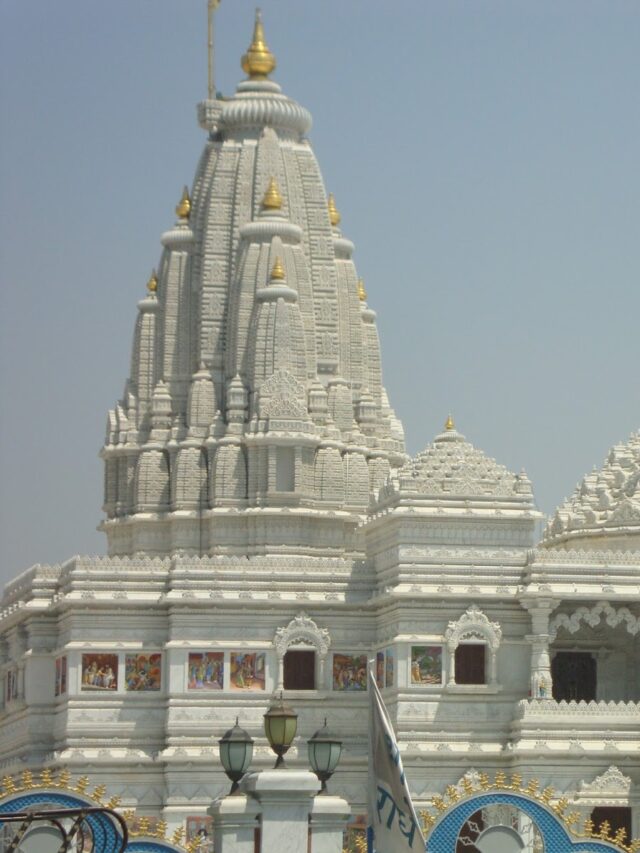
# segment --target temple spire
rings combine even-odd
[[[259,7],[256,11],[254,30],[252,43],[242,58],[241,65],[243,69],[250,79],[265,79],[276,68],[276,61],[274,56],[267,45],[265,40],[264,31],[261,14]]]

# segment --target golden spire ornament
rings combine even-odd
[[[276,61],[274,56],[267,45],[265,40],[264,31],[261,14],[259,7],[256,11],[254,30],[252,43],[242,58],[241,63],[242,68],[250,79],[266,79],[276,66]]]
[[[454,421],[451,415],[452,414],[449,414],[445,423],[445,430],[449,431],[454,430],[455,430],[455,426]]]
[[[175,209],[176,215],[181,219],[188,220],[191,212],[191,200],[189,194],[188,187],[184,186],[181,198]]]
[[[273,267],[271,271],[270,280],[284,280],[285,276],[285,271],[281,261],[279,257],[276,257]]]
[[[365,302],[367,298],[367,295],[364,284],[364,281],[361,277],[358,281],[358,296],[361,302]]]
[[[337,227],[341,220],[341,216],[336,206],[335,201],[334,194],[330,192],[328,199],[328,206],[329,216],[330,222],[333,227]]]
[[[157,275],[155,269],[152,272],[150,277],[147,283],[147,292],[155,294],[158,288],[158,280]]]
[[[282,198],[276,181],[274,177],[271,177],[270,181],[262,201],[262,209],[269,210],[280,210],[282,206]]]

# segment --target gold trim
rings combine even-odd
[[[241,62],[241,66],[243,70],[250,78],[259,80],[266,79],[276,66],[276,61],[265,40],[264,29],[260,9],[256,9],[253,37],[251,44],[247,51],[243,56]]]

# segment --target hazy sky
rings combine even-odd
[[[314,114],[311,138],[329,190],[335,191],[344,233],[356,243],[355,260],[379,319],[386,387],[405,428],[409,450],[415,454],[440,430],[449,410],[468,439],[512,469],[527,468],[541,509],[549,513],[611,446],[640,426],[640,146],[640,3],[635,0],[466,0],[321,0],[262,0],[267,39],[278,59],[275,79]],[[195,119],[195,103],[206,95],[206,0],[4,0],[0,3],[1,375],[2,392],[0,578],[6,580],[36,562],[56,562],[77,553],[101,553],[102,464],[98,458],[107,410],[123,392],[138,298],[160,254],[159,235],[172,224],[181,186],[191,182],[204,137]],[[246,0],[223,0],[217,18],[217,85],[227,95],[242,76],[238,60],[250,41],[254,5]]]

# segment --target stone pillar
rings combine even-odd
[[[312,837],[311,844],[311,853],[341,853],[343,846],[343,834],[350,815],[350,808],[348,803],[340,797],[323,795],[315,797],[312,807],[310,820]]]
[[[552,683],[549,650],[549,617],[556,604],[549,601],[528,601],[525,604],[531,616],[532,624],[532,633],[525,638],[531,644],[531,664],[530,671],[531,675],[530,692],[532,698],[552,698]]]
[[[261,820],[261,853],[303,853],[308,849],[309,817],[312,807],[312,799],[320,790],[320,783],[313,773],[303,770],[276,769],[247,774],[240,783],[241,790],[252,796],[258,801],[262,815]]]
[[[448,653],[448,685],[455,685],[455,657],[456,645],[449,644],[447,645]]]
[[[214,838],[214,850],[218,853],[255,853],[255,834],[259,826],[259,819],[260,807],[254,799],[243,794],[235,794],[216,799],[208,810],[208,814],[213,818]]]

